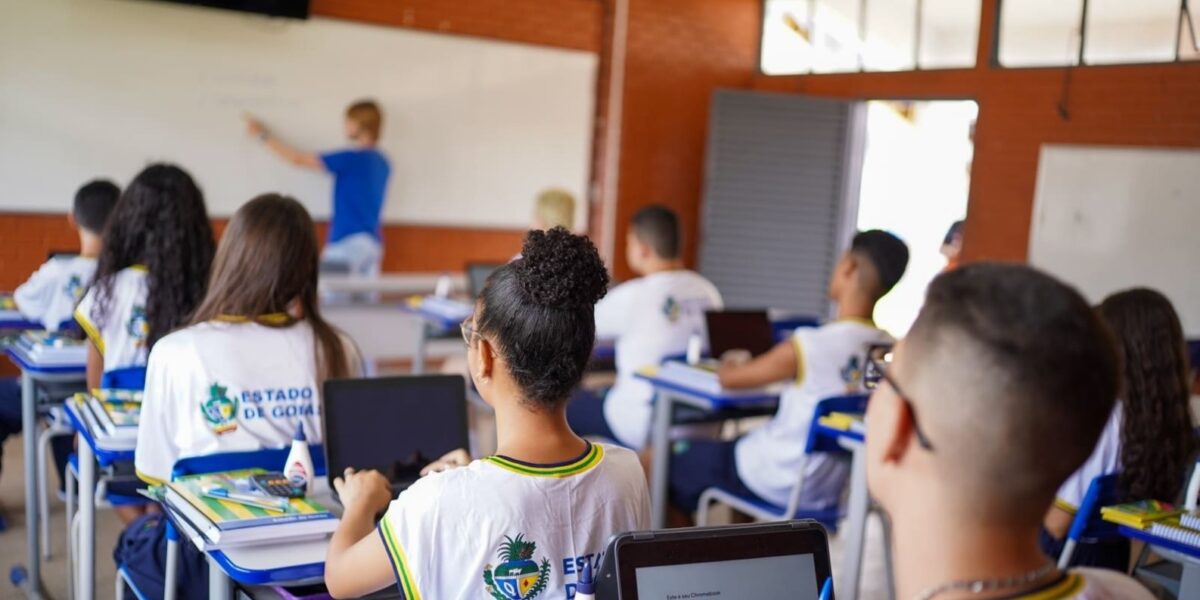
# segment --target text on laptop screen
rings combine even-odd
[[[799,554],[736,560],[636,568],[636,577],[638,600],[774,600],[781,598],[800,600],[817,600],[819,594],[816,579],[816,569],[812,554]]]

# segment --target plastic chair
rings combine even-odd
[[[135,390],[143,390],[145,386],[146,370],[144,366],[129,367],[108,371],[102,374],[101,379],[101,388],[106,389]]]
[[[818,402],[814,410],[803,457],[799,466],[796,484],[792,487],[787,506],[781,506],[756,498],[741,496],[719,487],[712,487],[705,490],[700,497],[698,526],[707,526],[710,508],[713,503],[720,502],[757,519],[771,521],[798,519],[811,519],[823,524],[831,533],[836,532],[838,521],[842,515],[840,503],[820,509],[800,509],[800,501],[808,455],[820,453],[849,457],[849,452],[832,440],[816,434],[815,427],[820,418],[834,412],[853,413],[862,413],[865,409],[868,396],[863,394],[827,398]]]
[[[171,479],[175,480],[186,476],[256,468],[271,470],[277,470],[285,464],[291,446],[281,448],[239,452],[224,453],[184,458],[177,461],[172,470]],[[179,552],[179,533],[168,519],[166,528],[167,544],[166,571],[164,580],[165,600],[176,600],[177,567]],[[326,468],[323,446],[310,445],[310,452],[313,461],[314,477],[324,477]],[[115,593],[117,599],[121,600],[126,584],[140,597],[144,596],[126,576],[117,576]],[[124,573],[124,565],[119,570]]]
[[[1093,478],[1072,522],[1058,560],[1058,568],[1064,570],[1072,566],[1075,550],[1080,542],[1086,543],[1121,538],[1118,530],[1118,526],[1103,520],[1100,513],[1101,508],[1119,502],[1117,486],[1118,474],[1111,474]]]

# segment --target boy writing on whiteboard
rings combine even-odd
[[[372,276],[380,272],[382,253],[381,215],[391,169],[388,159],[377,147],[382,123],[382,114],[378,104],[369,100],[360,100],[350,105],[345,111],[345,129],[350,148],[320,153],[298,149],[279,139],[254,117],[246,116],[247,131],[275,154],[296,166],[331,173],[334,178],[332,213],[327,242],[322,255],[322,265],[336,264],[353,274]]]

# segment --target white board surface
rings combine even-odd
[[[582,204],[588,184],[597,58],[594,54],[315,18],[303,22],[225,11],[132,0],[0,0],[0,211],[65,211],[77,186],[91,177],[106,176],[124,184],[148,162],[166,160],[185,166],[202,184],[212,215],[229,215],[255,194],[273,190],[297,196],[319,219],[329,215],[331,179],[284,164],[246,135],[240,116],[245,110],[260,116],[283,139],[310,150],[335,150],[344,144],[342,116],[345,105],[364,96],[380,101],[386,114],[381,148],[391,157],[393,173],[385,210],[386,221],[464,226],[527,227],[536,193],[553,185],[573,192]],[[580,226],[588,212],[579,208]]]
[[[1077,286],[1095,304],[1112,292],[1139,286],[1151,287],[1168,295],[1181,317],[1187,337],[1200,338],[1200,151],[1156,148],[1071,146],[1045,145],[1041,150],[1028,261]]]

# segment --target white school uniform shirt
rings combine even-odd
[[[819,401],[832,396],[861,393],[865,356],[870,345],[894,342],[889,335],[868,322],[857,320],[841,320],[816,328],[798,328],[792,336],[798,358],[798,381],[788,386],[782,394],[777,412],[769,422],[746,435],[737,444],[735,450],[737,473],[744,484],[759,497],[785,507],[797,482],[814,408]],[[818,453],[807,457],[801,494],[801,508],[820,509],[837,504],[849,474],[849,464],[837,457]]]
[[[393,566],[398,586],[407,600],[474,600],[492,598],[529,599],[571,599],[581,567],[590,561],[595,571],[611,535],[649,528],[649,498],[644,474],[633,451],[613,446],[592,443],[581,457],[566,464],[535,466],[496,456],[474,461],[470,465],[425,477],[400,494],[391,504],[378,529]]]
[[[95,273],[98,260],[93,257],[73,256],[54,257],[43,264],[27,281],[15,290],[14,299],[21,314],[27,319],[40,323],[45,330],[52,332],[57,331],[61,324],[71,319],[77,305],[81,300]]]
[[[1077,511],[1093,479],[1100,476],[1109,475],[1120,471],[1120,456],[1121,450],[1120,435],[1123,421],[1120,401],[1117,401],[1093,452],[1080,468],[1063,483],[1057,494],[1055,506],[1073,514]]]
[[[655,273],[623,283],[610,291],[595,307],[596,335],[602,339],[615,339],[617,380],[607,395],[603,406],[605,419],[620,443],[639,450],[646,443],[652,412],[653,388],[649,383],[635,378],[635,373],[646,366],[659,365],[665,357],[685,354],[690,336],[697,334],[706,339],[705,311],[722,309],[723,303],[720,293],[712,283],[697,273],[687,270],[676,270]]]
[[[285,447],[289,445],[300,423],[310,443],[321,444],[321,397],[317,377],[315,338],[311,326],[304,320],[287,327],[270,327],[251,322],[213,321],[185,327],[158,340],[150,356],[134,461],[139,476],[148,481],[168,481],[175,462],[181,458],[231,452]],[[352,374],[360,370],[361,362],[352,343],[342,337]]]
[[[107,299],[107,312],[103,315],[99,314],[98,298],[99,292],[98,285],[93,285],[85,294],[75,311],[76,320],[103,356],[104,372],[131,367],[139,367],[147,364],[149,326],[146,316],[146,301],[148,290],[148,273],[145,267],[136,265],[125,268],[112,276],[111,296]]]

